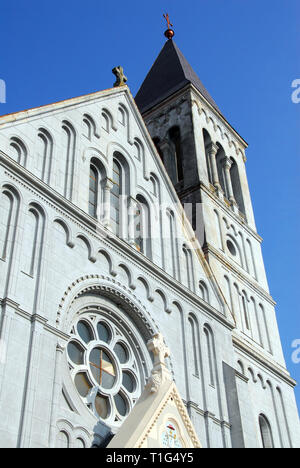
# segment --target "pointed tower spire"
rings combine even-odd
[[[188,84],[192,84],[217,111],[220,112],[216,103],[208,92],[199,78],[175,43],[172,39],[171,31],[175,32],[169,27],[165,34],[168,38],[158,57],[150,70],[137,94],[135,100],[142,114],[144,113],[184,87]],[[168,25],[171,26],[169,17],[167,17]]]

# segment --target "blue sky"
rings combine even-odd
[[[299,206],[299,143],[300,105],[291,103],[292,81],[300,77],[299,48],[299,28],[300,0],[173,0],[144,2],[135,0],[107,2],[92,0],[56,0],[48,1],[26,0],[1,0],[0,28],[2,41],[0,78],[7,83],[7,104],[0,104],[0,115],[112,87],[114,79],[110,69],[119,64],[124,66],[130,88],[134,95],[164,43],[163,33],[165,25],[161,14],[168,10],[175,27],[177,44],[195,69],[227,118],[249,144],[247,168],[258,231],[264,239],[263,251],[271,292],[278,304],[277,314],[287,364],[292,376],[300,382],[300,365],[291,363],[292,341],[300,337],[299,302],[300,253],[299,244],[300,219]],[[300,390],[297,386],[296,393],[300,405]]]

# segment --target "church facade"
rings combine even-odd
[[[157,332],[162,334],[171,354],[168,365],[202,446],[209,448],[295,448],[300,446],[299,418],[294,393],[295,382],[286,369],[275,314],[275,304],[269,292],[261,249],[262,240],[256,230],[245,166],[247,144],[225,118],[174,42],[169,38],[134,100],[128,87],[119,80],[114,88],[0,118],[0,290],[1,306],[0,341],[0,447],[65,448],[105,447],[120,428],[141,394],[151,372],[153,358],[146,344]]]

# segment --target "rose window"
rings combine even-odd
[[[130,339],[130,335],[123,332],[120,326],[98,315],[98,318],[90,316],[82,318],[77,322],[72,331],[72,338],[67,347],[68,359],[73,380],[77,390],[82,399],[95,416],[110,424],[119,425],[129,413],[141,392],[139,367],[140,363],[136,348]]]

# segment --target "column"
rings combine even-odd
[[[217,162],[216,157],[219,148],[216,144],[212,143],[211,143],[205,148],[207,149],[211,165],[213,184],[217,192],[218,196],[223,195],[223,192],[220,184],[217,166]]]
[[[230,170],[232,165],[232,161],[229,157],[225,157],[222,161],[225,173],[225,175],[227,191],[228,198],[232,207],[235,212],[238,212],[238,206],[237,204],[234,196],[232,184]]]

